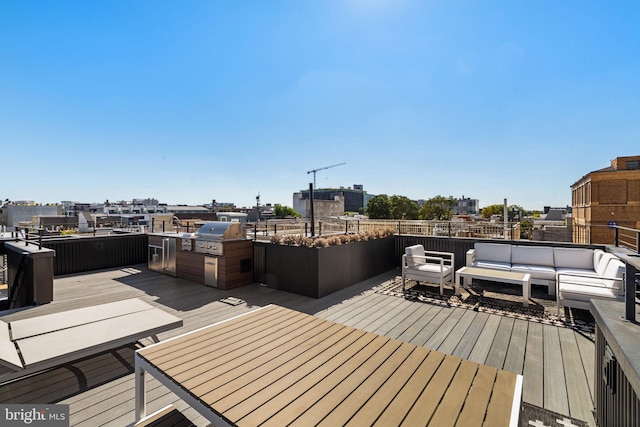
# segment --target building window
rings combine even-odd
[[[627,161],[627,169],[633,170],[640,169],[640,160],[634,160],[630,161]]]

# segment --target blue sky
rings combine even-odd
[[[341,166],[317,172],[318,188],[361,185],[371,194],[397,194],[420,200],[440,195],[479,199],[481,207],[507,201],[531,209],[571,204],[570,185],[588,172],[608,166],[615,156],[640,155],[640,3],[636,1],[426,1],[408,0],[171,1],[0,1],[0,141],[2,164],[1,198],[53,203],[63,200],[95,202],[154,197],[165,203],[203,204],[215,199],[250,207],[259,192],[262,202],[292,206],[292,193],[307,188],[313,177],[309,170],[344,162]]]

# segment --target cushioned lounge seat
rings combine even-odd
[[[440,288],[440,294],[443,295],[443,286],[445,282],[453,283],[455,267],[454,257],[454,253],[431,251],[425,251],[423,245],[414,245],[405,248],[405,253],[402,258],[402,277],[403,291],[405,288],[405,283],[407,279],[439,284]]]

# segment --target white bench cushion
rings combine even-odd
[[[552,247],[522,246],[513,246],[511,253],[511,263],[514,265],[526,265],[554,267],[554,253]]]
[[[594,251],[590,249],[553,247],[554,263],[556,270],[561,269],[586,270],[592,270],[595,274],[594,255]]]
[[[606,278],[614,278],[621,279],[624,277],[625,267],[624,263],[616,258],[610,260],[606,267],[602,276]],[[605,285],[611,287],[615,287],[619,284],[615,282],[617,281],[604,279]]]
[[[427,263],[414,267],[407,271],[407,275],[414,277],[421,276],[427,278],[436,278],[439,280],[441,272],[441,265],[433,263]],[[444,265],[442,268],[443,276],[446,276],[452,272],[451,266]]]
[[[8,367],[12,369],[22,369],[23,365],[14,342],[10,338],[9,328],[7,323],[0,321],[0,365]]]
[[[16,341],[21,352],[26,366],[52,360],[58,360],[62,363],[90,355],[138,340],[142,337],[150,336],[182,325],[182,320],[159,309],[153,309],[137,312],[65,329],[21,339]]]
[[[598,277],[598,274],[594,271],[596,270],[589,270],[573,268],[556,268],[556,274],[575,274],[585,276],[591,276]]]
[[[78,326],[83,324],[92,323],[128,314],[151,309],[153,306],[137,298],[133,298],[99,305],[65,311],[11,322],[11,339],[16,340]]]
[[[405,248],[405,254],[407,255],[406,262],[407,266],[411,267],[425,263],[425,259],[415,258],[412,257],[419,257],[417,256],[424,257],[425,255],[425,251],[423,245],[414,245]]]
[[[476,261],[473,263],[473,267],[493,269],[499,270],[510,271],[511,267],[511,263],[495,262],[482,260],[480,261]]]
[[[477,262],[482,262],[486,261],[511,264],[511,244],[482,243],[477,243],[474,245],[475,251],[475,258]]]
[[[534,265],[516,264],[511,267],[511,272],[525,273],[529,273],[532,279],[538,279],[549,280],[554,281],[556,276],[556,272],[554,268],[549,266],[541,265]]]
[[[592,286],[584,284],[562,282],[559,287],[559,297],[563,299],[583,301],[588,301],[592,298],[615,298],[619,296],[619,292],[611,288],[603,286]]]
[[[612,254],[608,253],[604,253],[600,258],[600,259],[595,268],[596,273],[601,276],[605,276],[605,271],[610,260],[615,260],[619,259]]]

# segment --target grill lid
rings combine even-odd
[[[246,238],[246,228],[241,222],[223,222],[215,221],[213,222],[208,222],[204,223],[196,234],[196,238],[201,239],[221,241],[244,239]]]

